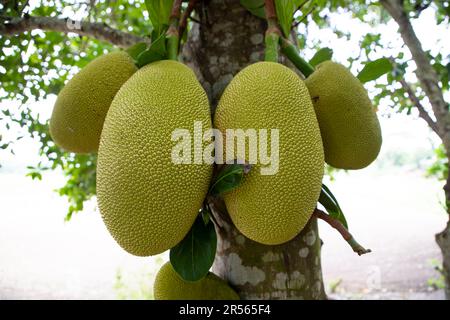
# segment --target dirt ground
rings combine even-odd
[[[140,258],[131,256],[119,248],[107,232],[93,203],[89,205],[83,213],[75,215],[68,224],[63,221],[66,205],[65,200],[52,191],[63,183],[63,179],[55,174],[45,177],[43,182],[33,181],[18,174],[0,173],[0,299],[114,299],[118,297],[117,280],[118,272],[126,276],[121,282],[137,282],[129,285],[151,288],[151,278],[160,263],[167,258]],[[331,297],[337,299],[443,299],[443,290],[433,290],[427,284],[427,280],[438,276],[431,263],[433,259],[440,260],[439,251],[434,241],[434,234],[443,228],[446,218],[439,204],[440,184],[417,174],[394,174],[378,176],[365,172],[340,176],[330,186],[338,197],[349,221],[350,230],[360,243],[372,249],[373,253],[360,257],[353,253],[336,232],[320,222],[320,235],[324,242],[322,256],[324,279]],[[121,297],[140,297],[125,292]],[[370,180],[369,187],[362,182]],[[148,274],[148,278],[138,276]]]

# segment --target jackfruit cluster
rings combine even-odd
[[[238,294],[223,280],[216,275],[210,272],[205,277],[200,280],[193,282],[183,280],[173,268],[170,262],[163,265],[156,276],[153,288],[154,296],[155,300],[239,300]]]
[[[124,52],[115,52],[96,59],[89,64],[66,85],[59,95],[50,122],[50,132],[56,143],[66,150],[81,153],[98,151],[97,176],[97,200],[103,220],[111,235],[122,248],[133,255],[147,256],[161,253],[179,244],[192,227],[211,185],[213,165],[205,162],[180,165],[173,162],[173,134],[176,129],[193,128],[194,123],[201,123],[204,131],[212,128],[208,98],[192,70],[180,62],[163,60],[151,63],[138,70],[130,56]],[[378,155],[381,145],[381,131],[375,111],[362,84],[344,66],[331,62],[321,63],[312,75],[304,81],[294,72],[281,64],[270,62],[259,62],[242,69],[228,85],[220,99],[214,117],[214,125],[223,135],[223,146],[228,146],[226,133],[228,129],[278,130],[278,145],[271,144],[271,137],[266,142],[266,154],[277,153],[278,169],[272,174],[263,174],[264,164],[256,162],[239,187],[222,195],[231,219],[240,232],[250,239],[266,245],[277,245],[287,242],[300,233],[309,220],[317,204],[321,188],[325,162],[338,168],[359,169],[369,165]],[[156,299],[239,299],[238,294],[212,272],[198,282],[185,282],[168,262],[160,269],[155,282],[154,291]],[[229,152],[223,147],[223,159],[251,162],[248,147],[242,159],[226,159]],[[188,147],[193,155],[198,151],[194,144]],[[203,141],[205,147],[210,141]]]

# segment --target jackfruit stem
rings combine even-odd
[[[280,32],[277,22],[277,17],[274,2],[274,0],[265,0],[265,13],[268,25],[265,35],[265,61],[274,62],[278,62],[278,56]]]
[[[168,58],[169,60],[173,60],[177,61],[178,59],[179,43],[179,39],[178,35],[168,35],[167,38]]]
[[[313,216],[324,221],[339,232],[342,236],[356,253],[360,256],[367,253],[369,253],[372,251],[370,249],[366,249],[358,243],[352,235],[344,226],[340,221],[332,217],[326,213],[316,208],[313,214]]]
[[[168,59],[178,61],[179,45],[179,37],[180,39],[178,27],[181,14],[181,8],[182,0],[175,0],[173,4],[169,22],[169,27],[166,33],[167,41]]]
[[[265,61],[274,62],[278,62],[278,47],[279,37],[276,33],[272,33],[266,32],[265,39]]]
[[[281,37],[280,38],[280,44],[282,53],[286,56],[305,77],[306,78],[311,75],[314,71],[314,68],[300,56],[295,45],[288,40],[288,39]]]

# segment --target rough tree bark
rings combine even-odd
[[[436,72],[431,65],[428,55],[423,49],[420,41],[416,35],[413,28],[408,15],[403,6],[403,0],[381,0],[380,2],[389,13],[399,26],[399,32],[404,42],[410,51],[413,59],[416,65],[416,75],[431,105],[436,122],[432,121],[421,105],[419,101],[412,91],[408,89],[405,80],[402,85],[419,111],[419,115],[423,118],[438,135],[446,149],[447,154],[447,158],[450,164],[450,118],[449,105],[444,99],[442,90],[439,84],[439,78]],[[449,214],[449,220],[444,230],[440,233],[436,235],[436,241],[442,251],[443,259],[443,269],[445,281],[445,288],[446,298],[450,300],[450,178],[448,176],[444,189],[446,200],[447,213]]]
[[[230,282],[243,299],[326,299],[322,278],[320,255],[321,242],[318,234],[317,223],[314,218],[296,238],[285,244],[276,246],[265,246],[250,240],[241,234],[233,225],[227,213],[223,202],[219,200],[212,205],[215,216],[220,225],[218,229],[218,251],[212,271]],[[191,65],[197,72],[200,80],[210,96],[213,112],[222,92],[233,76],[246,66],[263,58],[265,22],[251,15],[240,5],[239,0],[211,0],[199,9],[201,25],[195,25],[191,31],[189,39],[183,50],[183,55],[186,63]]]
[[[435,235],[436,241],[440,248],[443,256],[443,268],[442,268],[445,281],[445,291],[446,299],[450,301],[450,218],[445,228],[442,232]],[[444,187],[446,198],[446,202],[447,212],[450,217],[450,176],[449,176]],[[450,159],[450,156],[448,155],[448,159]]]

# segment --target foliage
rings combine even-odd
[[[324,206],[328,213],[332,218],[337,219],[348,231],[348,224],[346,220],[345,216],[336,198],[328,187],[324,184],[322,184],[321,192],[319,198],[318,202],[322,205]]]
[[[59,92],[67,80],[82,67],[95,58],[114,49],[111,44],[93,39],[72,34],[66,35],[55,32],[44,32],[35,30],[12,37],[0,37],[0,82],[3,86],[0,90],[0,102],[19,101],[22,105],[19,117],[14,117],[12,112],[5,110],[0,116],[0,128],[8,130],[11,120],[27,130],[30,136],[39,138],[41,162],[29,166],[29,176],[37,179],[42,178],[42,172],[46,170],[62,169],[67,179],[67,184],[57,191],[68,198],[69,206],[66,219],[70,219],[73,213],[82,210],[84,201],[95,195],[95,155],[78,155],[61,151],[50,139],[47,120],[42,120],[31,111],[33,102],[45,99]],[[0,23],[3,16],[21,16],[27,15],[79,19],[85,21],[105,23],[112,27],[142,36],[148,35],[148,15],[145,11],[144,1],[138,1],[131,5],[126,1],[95,1],[95,6],[91,6],[91,2],[55,1],[55,6],[48,1],[40,0],[34,5],[29,5],[27,1],[11,1],[17,6],[0,7]],[[13,152],[14,141],[5,142],[0,135],[0,152]]]
[[[209,219],[205,219],[202,213],[197,218],[192,227],[184,239],[178,244],[170,250],[170,261],[175,271],[184,279],[188,281],[197,281],[201,279],[206,275],[213,264],[216,252],[217,241],[217,237],[213,223]]]
[[[310,59],[309,64],[314,67],[323,62],[329,60],[331,60],[333,54],[333,50],[329,48],[321,48],[316,52],[314,56]]]
[[[428,168],[427,173],[428,176],[432,176],[442,181],[446,180],[448,176],[448,159],[443,145],[440,145],[439,147],[434,150],[435,154],[435,160],[433,164]]]

